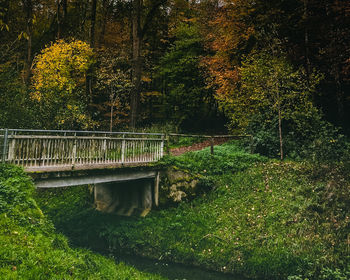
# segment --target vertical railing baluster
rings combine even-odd
[[[132,149],[131,147],[132,151],[132,161],[131,159],[132,162],[135,161],[135,140],[132,140]]]
[[[141,153],[140,151],[141,155],[141,162],[144,162],[144,140],[142,140],[141,143]]]
[[[117,140],[113,139],[111,139],[110,146],[110,154],[111,162],[114,163],[118,162],[119,160],[117,156],[118,156],[117,151],[118,147]]]
[[[153,150],[151,161],[152,163],[154,160],[156,152],[156,148],[155,141],[152,141],[152,146],[153,146],[152,150]]]
[[[58,158],[58,164],[61,165],[63,164],[63,139],[61,139],[63,138],[59,139],[59,145],[58,150],[59,148],[58,155],[59,155]]]
[[[125,146],[126,142],[125,144],[125,139],[122,140],[121,155],[121,163],[124,164],[125,160]],[[124,138],[124,134],[123,133],[122,138]]]
[[[86,140],[84,139],[79,140],[81,141],[81,159],[82,157],[81,162],[83,164],[85,164],[86,158]]]
[[[164,154],[164,143],[165,139],[164,135],[162,135],[161,142],[161,146],[160,150],[161,148],[160,154],[160,158],[162,158]]]
[[[77,144],[76,133],[74,133],[73,147],[72,154],[72,168],[75,164],[76,156],[77,148]]]
[[[22,147],[23,145],[22,140],[24,139],[19,139],[18,155],[17,160],[17,164],[20,165],[21,163],[21,158],[23,153],[23,149]]]
[[[153,162],[156,154],[156,148],[155,141],[151,141],[152,145],[152,149],[153,153],[152,151],[152,156],[150,161]]]
[[[156,161],[158,157],[159,152],[159,148],[158,141],[154,141],[155,149],[156,153],[155,151],[155,156],[153,160],[154,161]]]
[[[32,166],[36,167],[37,161],[37,156],[38,150],[37,148],[39,140],[37,139],[33,139],[33,143],[32,147],[34,148],[33,153],[33,155]]]
[[[4,132],[3,150],[2,153],[2,162],[5,163],[7,155],[7,151],[8,135],[8,129],[6,128]]]
[[[107,142],[107,138],[106,140],[107,136],[105,133],[105,139],[103,141],[103,163],[106,163],[106,156]]]
[[[106,162],[109,163],[111,162],[110,157],[111,144],[111,140],[109,138],[106,143],[107,143],[106,150]]]
[[[7,161],[10,163],[15,163],[15,159],[16,157],[15,153],[16,145],[16,140],[14,136],[12,135],[10,135],[10,138],[8,135],[8,146],[7,157]]]
[[[57,150],[57,139],[55,139],[57,138],[53,139],[53,149],[52,154],[53,152],[53,165],[56,166],[57,164],[57,158],[56,154]]]
[[[23,160],[23,166],[26,166],[30,160],[30,153],[31,155],[29,147],[30,146],[29,143],[30,140],[28,138],[25,145],[26,149],[26,156]],[[26,159],[26,163],[25,161]]]
[[[47,145],[46,160],[46,166],[50,166],[51,164],[51,156],[50,152],[51,148],[51,140],[49,139],[47,139]]]

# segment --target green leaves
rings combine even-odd
[[[190,122],[192,127],[208,114],[210,110],[210,103],[213,92],[206,86],[204,72],[201,65],[201,58],[205,53],[203,39],[200,35],[198,27],[193,24],[182,24],[177,28],[176,37],[174,44],[162,58],[160,62],[158,78],[164,83],[165,87],[163,92],[166,105],[166,113],[169,117],[175,119],[179,126],[183,122]]]
[[[30,198],[34,190],[34,186],[30,179],[26,176],[21,168],[1,164],[0,167],[0,213],[10,213],[16,209],[26,210],[36,205],[31,202]]]

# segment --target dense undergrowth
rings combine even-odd
[[[58,228],[67,234],[77,244],[103,246],[115,254],[124,253],[133,253],[154,258],[196,265],[220,271],[242,274],[252,278],[265,279],[325,279],[344,280],[350,278],[350,182],[348,168],[345,164],[317,165],[305,162],[279,162],[245,152],[235,144],[229,143],[215,148],[215,153],[212,157],[207,149],[197,152],[193,152],[174,158],[166,158],[163,163],[174,165],[179,168],[204,175],[214,186],[213,190],[190,202],[181,203],[179,207],[153,211],[145,218],[125,218],[100,214],[92,209],[88,188],[80,187],[63,190],[47,191],[39,193],[39,199],[41,206],[54,221]]]
[[[33,198],[34,188],[30,178],[25,175],[22,169],[12,166],[0,165],[0,279],[105,279],[163,279],[160,277],[143,274],[128,266],[122,263],[116,265],[113,260],[91,252],[85,249],[74,249],[69,246],[67,238],[61,234],[56,233],[53,224],[44,215]]]

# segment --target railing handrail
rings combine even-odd
[[[163,141],[163,139],[161,138],[131,138],[127,137],[121,138],[122,137],[117,138],[113,137],[109,137],[101,136],[103,137],[95,136],[70,136],[40,135],[8,135],[7,139],[62,139],[63,136],[65,139],[90,140],[111,140],[111,139],[116,140],[120,140],[141,141],[145,141],[143,140],[152,141]]]
[[[126,131],[120,132],[100,131],[94,131],[74,130],[54,130],[34,129],[8,129],[7,128],[8,132],[23,132],[44,133],[69,133],[90,134],[95,134],[124,135],[148,135],[159,136],[163,136],[166,134],[162,133],[152,133],[134,132],[130,132]],[[6,129],[0,127],[0,131],[5,131]]]
[[[169,136],[190,137],[197,138],[238,138],[251,137],[253,136],[249,134],[243,135],[209,135],[191,134],[187,134],[171,133],[166,134]]]
[[[7,129],[7,131],[10,132],[22,132],[45,133],[67,133],[90,134],[97,134],[120,135],[130,135],[161,136],[172,136],[187,137],[210,138],[240,138],[251,137],[253,136],[248,134],[244,135],[208,135],[192,134],[170,133],[147,133],[141,132],[117,131],[113,132],[109,131],[96,131],[74,130],[54,130],[34,129]],[[0,131],[5,131],[6,129],[0,127]]]

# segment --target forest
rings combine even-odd
[[[106,0],[0,0],[0,7],[0,104],[0,126],[4,128],[23,128],[101,130],[133,130],[148,127],[156,127],[160,130],[169,129],[177,132],[244,133],[256,136],[256,148],[265,154],[284,157],[279,143],[284,141],[285,155],[298,156],[325,139],[332,140],[339,132],[343,135],[349,134],[350,38],[350,5],[349,1],[279,0],[270,1],[212,0],[136,0],[132,1]]]
[[[128,217],[96,211],[92,185],[86,185],[38,190],[25,168],[6,163],[6,140],[0,145],[0,279],[187,279],[346,280],[350,278],[350,0],[22,0],[0,0],[0,133],[0,140],[7,138],[7,129],[70,130],[77,130],[93,134],[157,132],[166,143],[164,156],[147,167],[181,174],[172,181],[164,175],[159,186],[159,204],[145,217]],[[153,263],[151,271],[129,262],[125,256]],[[193,274],[181,276],[172,263]],[[214,139],[223,139],[214,149]],[[184,154],[171,153],[183,149]],[[197,144],[200,150],[192,149]]]

